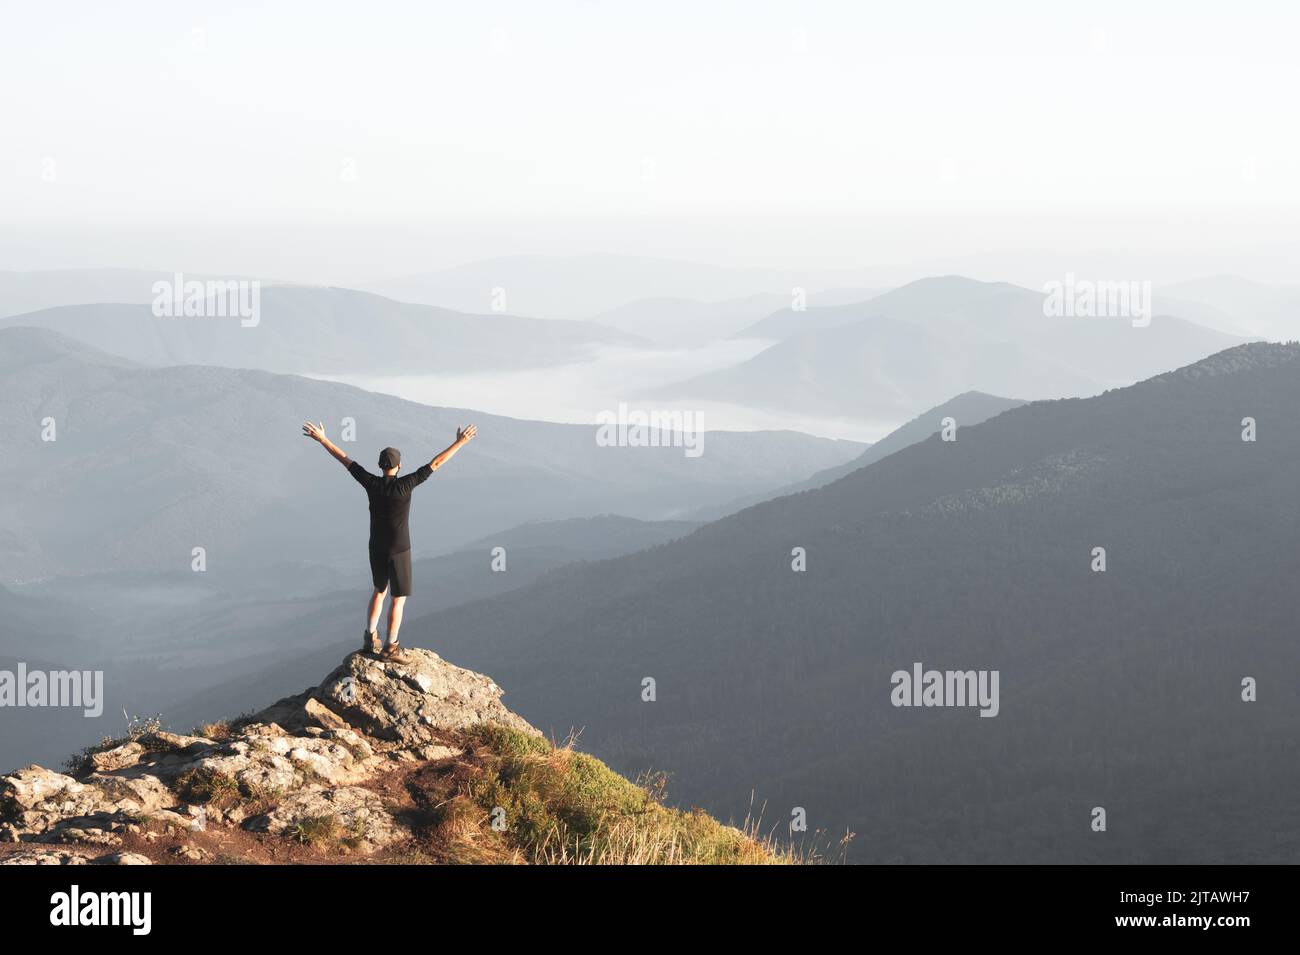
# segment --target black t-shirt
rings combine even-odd
[[[370,473],[354,460],[347,470],[366,490],[369,499],[370,521],[370,533],[369,546],[372,553],[386,556],[399,554],[410,549],[408,518],[412,491],[431,476],[432,470],[427,463],[410,475],[387,477]]]

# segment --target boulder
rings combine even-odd
[[[177,796],[158,777],[146,774],[134,775],[114,775],[98,772],[86,778],[85,783],[99,790],[115,810],[139,816],[148,815],[177,805]]]
[[[109,865],[153,865],[152,861],[148,857],[138,853],[123,852],[105,855],[91,860],[92,864]]]
[[[10,823],[22,834],[31,833],[43,833],[64,820],[90,816],[96,813],[108,811],[109,801],[100,789],[80,783],[71,777],[33,765],[0,778],[0,802]]]
[[[135,765],[146,752],[145,747],[139,742],[132,740],[116,747],[89,755],[88,762],[94,770],[100,772],[111,772]]]
[[[410,664],[389,663],[362,653],[353,653],[312,692],[312,698],[370,736],[415,747],[440,742],[437,730],[461,730],[484,723],[497,723],[536,734],[536,730],[501,704],[502,689],[484,675],[449,664],[430,650],[407,648],[414,661]]]

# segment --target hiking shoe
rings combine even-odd
[[[382,661],[403,664],[414,663],[414,658],[403,648],[397,644],[393,643],[385,646],[379,656]]]
[[[363,634],[363,639],[361,651],[369,653],[376,656],[380,654],[382,647],[380,639],[376,631],[365,631]]]

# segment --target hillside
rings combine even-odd
[[[639,338],[593,323],[542,320],[505,314],[467,314],[424,305],[409,304],[350,289],[291,286],[263,286],[257,324],[246,328],[239,317],[155,317],[150,305],[130,304],[67,305],[19,315],[0,321],[0,327],[37,327],[59,332],[105,352],[148,365],[196,364],[317,375],[466,373],[540,367],[579,360],[597,346],[638,346]]]
[[[714,520],[769,499],[823,487],[844,476],[920,441],[932,438],[942,429],[945,420],[951,418],[958,429],[977,424],[1026,402],[975,392],[966,392],[913,418],[868,447],[862,454],[850,461],[818,472],[806,479],[760,496],[752,495],[729,502],[725,505],[709,507],[691,514],[692,518],[703,521]]]
[[[756,505],[651,551],[553,573],[528,588],[407,623],[404,638],[497,673],[516,688],[515,709],[542,729],[584,728],[583,742],[617,769],[651,764],[670,773],[676,795],[725,815],[748,803],[752,791],[771,807],[805,807],[820,826],[857,832],[855,858],[865,861],[962,862],[1297,862],[1300,833],[1293,795],[1300,782],[1300,699],[1288,689],[1300,676],[1300,647],[1293,635],[1300,594],[1291,583],[1300,513],[1295,487],[1300,465],[1300,344],[1231,348],[1185,368],[1092,398],[1033,402],[958,431],[958,441],[922,440],[822,488]],[[1002,697],[997,718],[984,719],[968,708],[899,708],[891,704],[891,674],[919,661],[928,667],[1000,671]],[[1104,837],[1089,828],[1089,812],[1100,804],[1112,820]],[[647,675],[657,680],[658,703],[643,703],[636,690]],[[1242,680],[1259,680],[1259,702],[1242,701]],[[1241,440],[1246,415],[1258,421],[1258,441]],[[806,572],[791,569],[795,546],[806,550]],[[1094,571],[1095,547],[1106,548],[1105,572]]]
[[[744,833],[702,814],[666,808],[655,790],[632,783],[570,745],[556,746],[500,703],[501,689],[485,676],[453,666],[429,651],[415,651],[411,665],[386,664],[364,653],[351,654],[317,686],[252,715],[178,735],[148,724],[126,739],[106,741],[69,760],[66,774],[33,765],[0,777],[0,864],[271,864],[331,862],[608,864],[773,863],[783,858]]]
[[[1170,316],[1155,316],[1148,327],[1135,327],[1128,318],[1056,318],[1043,315],[1043,294],[1006,283],[983,283],[953,275],[914,282],[861,303],[772,316],[771,322],[785,325],[765,333],[766,323],[747,334],[781,334],[788,326],[810,329],[791,334],[744,363],[654,390],[656,399],[680,401],[718,401],[805,414],[864,420],[907,419],[961,391],[979,391],[1034,399],[1090,395],[1154,375],[1238,343],[1236,339]]]

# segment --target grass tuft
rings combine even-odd
[[[651,777],[642,784],[632,783],[592,756],[573,750],[572,741],[559,747],[540,737],[499,725],[485,725],[465,732],[472,758],[460,790],[440,802],[433,840],[453,862],[511,862],[553,864],[768,864],[801,861],[750,832],[721,824],[701,810],[684,811],[663,806],[664,777]]]
[[[230,739],[233,735],[230,722],[225,719],[213,722],[202,724],[194,729],[192,735],[216,742],[222,742]]]
[[[289,828],[288,834],[301,844],[318,846],[327,843],[335,841],[340,838],[341,827],[338,816],[331,814],[307,817],[299,821]]]
[[[216,808],[223,809],[247,800],[238,783],[232,776],[207,768],[198,768],[187,771],[177,779],[174,788],[178,795],[188,803],[210,804]]]

